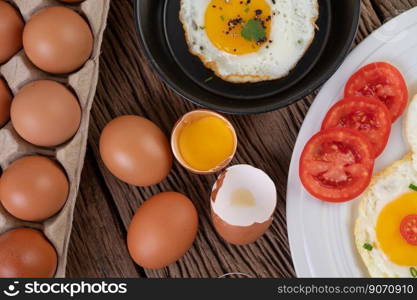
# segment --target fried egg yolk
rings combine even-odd
[[[242,55],[257,52],[262,46],[266,46],[272,42],[269,38],[271,27],[271,6],[264,0],[231,0],[227,2],[224,0],[211,0],[206,10],[205,17],[205,30],[212,44],[220,50],[235,55]]]
[[[417,213],[417,192],[411,192],[401,196],[395,200],[387,204],[382,210],[378,218],[376,226],[376,235],[379,248],[380,248],[391,262],[401,266],[417,266],[417,246],[414,246],[406,242],[400,231],[400,226],[403,219],[408,215]]]

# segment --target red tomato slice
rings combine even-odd
[[[351,76],[346,85],[345,90],[345,97],[350,96],[363,96],[377,98],[385,104],[390,112],[392,117],[392,122],[395,122],[404,111],[408,102],[408,90],[404,78],[398,69],[391,65],[385,62],[376,62],[364,66]]]
[[[374,162],[374,156],[370,142],[359,132],[348,128],[332,128],[318,133],[309,140],[304,149],[300,159],[300,167],[299,172],[300,178],[305,188],[310,194],[323,201],[336,202],[342,202],[354,199],[364,191],[369,184],[371,178]]]
[[[417,246],[417,214],[413,214],[405,217],[402,221],[400,225],[400,230],[401,234],[407,243],[411,244],[412,245]]]
[[[349,128],[360,131],[362,133],[367,137],[372,145],[372,148],[376,157],[382,153],[387,143],[391,129],[391,116],[386,106],[377,99],[362,97],[348,97],[338,102],[330,109],[325,118],[322,125],[322,130],[330,128]]]

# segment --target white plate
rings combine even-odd
[[[378,61],[387,61],[398,67],[404,75],[411,95],[417,92],[417,7],[404,13],[388,22],[372,34],[364,41],[350,54],[337,72],[323,87],[309,110],[299,134],[294,150],[290,167],[287,190],[287,216],[288,230],[291,252],[297,275],[301,277],[367,277],[368,274],[355,248],[353,236],[353,224],[356,218],[357,199],[347,203],[325,203],[309,195],[304,189],[298,176],[299,158],[305,144],[320,128],[321,123],[328,109],[342,97],[344,86],[349,77],[359,68],[368,63]],[[377,160],[375,166],[375,173],[395,161],[400,158],[409,150],[402,136],[402,118],[393,125],[391,136],[386,150]]]

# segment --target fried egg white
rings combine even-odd
[[[286,76],[295,66],[307,50],[315,36],[315,23],[319,15],[318,0],[181,0],[180,19],[183,25],[187,42],[191,53],[200,57],[206,67],[213,70],[218,77],[231,82],[256,82],[281,78]]]
[[[417,185],[417,118],[417,95],[410,103],[404,119],[404,132],[411,149],[411,153],[401,160],[396,162],[374,177],[370,185],[362,197],[359,209],[359,213],[354,231],[357,249],[372,277],[411,277],[417,270],[417,246],[410,244],[404,239],[400,230],[400,226],[405,217],[417,214],[417,192],[410,189],[410,184]],[[372,250],[366,249],[365,244],[373,245]],[[411,272],[413,267],[415,271]]]
[[[408,215],[417,213],[417,193],[409,188],[411,183],[417,184],[417,172],[413,166],[412,156],[409,154],[403,159],[395,163],[374,177],[372,182],[362,197],[359,209],[359,213],[354,231],[356,244],[358,250],[369,272],[372,277],[412,277],[411,268],[417,268],[417,247],[410,244],[405,241],[400,232],[400,226],[402,219]],[[372,250],[365,249],[364,244],[372,245]]]

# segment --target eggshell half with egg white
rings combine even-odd
[[[235,165],[225,170],[219,177],[213,187],[211,198],[211,209],[213,225],[220,236],[228,242],[237,245],[244,245],[254,242],[262,236],[272,223],[272,217],[275,210],[277,197],[275,184],[265,172],[249,165]]]

